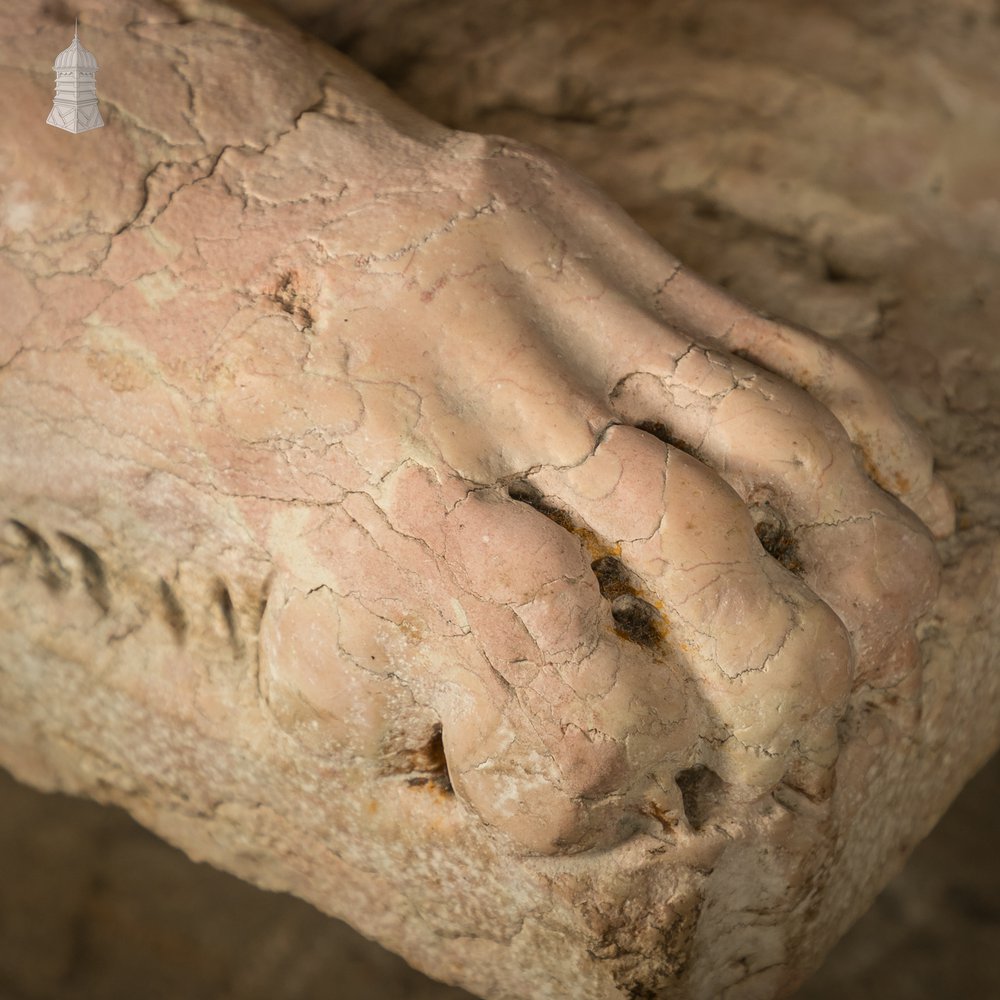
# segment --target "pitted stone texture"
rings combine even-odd
[[[201,143],[177,156],[148,120],[141,86],[120,98],[118,130],[129,186],[106,196],[104,245],[79,274],[65,273],[81,238],[57,220],[38,227],[41,255],[22,239],[5,244],[19,326],[4,347],[3,389],[19,435],[4,458],[8,606],[3,693],[8,765],[25,778],[117,801],[194,854],[343,914],[423,968],[489,996],[769,996],[795,983],[868,897],[902,833],[930,823],[996,734],[956,747],[954,771],[913,791],[937,756],[900,750],[933,743],[972,705],[964,684],[943,692],[948,652],[938,648],[924,692],[912,625],[935,595],[936,565],[929,534],[894,494],[941,536],[950,530],[949,498],[932,474],[929,449],[872,376],[809,335],[760,319],[693,278],[557,162],[520,145],[448,132],[410,113],[332,54],[219,6],[135,4],[128,33],[154,71],[168,74],[177,57],[155,49],[168,36],[190,79],[222,81],[203,106],[195,88],[185,116]],[[231,40],[264,52],[263,114],[223,120],[220,95],[242,88]],[[924,644],[951,642],[969,599],[946,589]],[[92,4],[94,22],[114,31],[115,13]],[[988,549],[976,586],[996,586]],[[15,163],[4,187],[30,183]],[[980,706],[997,703],[983,672]]]

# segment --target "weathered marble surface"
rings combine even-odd
[[[614,995],[631,984],[677,986],[693,995],[714,996],[729,978],[735,984],[729,996],[769,996],[793,981],[870,898],[887,866],[894,863],[948,802],[963,777],[996,744],[996,681],[989,675],[990,622],[975,617],[995,605],[995,490],[967,489],[979,475],[975,459],[945,466],[966,507],[963,531],[943,549],[947,562],[945,586],[935,612],[921,626],[931,656],[922,695],[905,657],[897,664],[884,658],[885,647],[904,648],[909,616],[927,599],[926,571],[909,568],[899,575],[902,590],[891,631],[878,633],[878,593],[849,625],[861,637],[861,680],[878,682],[855,687],[847,730],[848,745],[837,764],[839,781],[831,799],[822,732],[839,715],[836,692],[806,693],[795,708],[820,734],[796,748],[800,772],[791,784],[806,787],[813,799],[788,790],[787,783],[774,800],[758,794],[785,776],[790,764],[784,756],[799,735],[779,725],[762,744],[771,756],[717,749],[709,762],[727,786],[692,786],[702,794],[697,819],[671,836],[654,824],[611,854],[590,865],[586,853],[577,860],[512,862],[504,844],[479,833],[466,814],[456,821],[456,799],[449,797],[432,713],[429,722],[426,697],[408,706],[405,691],[391,696],[393,720],[403,720],[401,743],[382,758],[397,765],[374,779],[363,758],[355,767],[335,759],[338,744],[362,748],[370,756],[387,744],[379,726],[388,712],[338,718],[335,711],[316,718],[316,704],[331,704],[355,681],[341,677],[332,691],[324,671],[323,649],[330,646],[328,602],[319,612],[297,597],[288,576],[303,575],[302,566],[324,566],[327,574],[344,566],[335,549],[328,554],[309,541],[313,522],[341,541],[361,525],[371,536],[364,506],[347,511],[350,522],[331,522],[322,510],[303,511],[296,521],[293,509],[305,494],[312,505],[338,503],[349,463],[334,464],[330,477],[330,441],[310,441],[311,426],[336,424],[351,405],[349,394],[330,394],[339,359],[321,360],[321,392],[312,392],[309,378],[296,378],[295,351],[273,350],[291,338],[310,357],[315,347],[306,347],[314,326],[336,311],[313,309],[319,289],[308,284],[313,270],[291,267],[308,255],[301,245],[277,261],[265,229],[253,240],[239,243],[239,261],[212,244],[220,231],[197,242],[197,256],[184,260],[191,233],[207,218],[239,226],[221,210],[230,200],[229,184],[250,178],[255,201],[268,204],[273,225],[274,203],[297,184],[306,198],[319,186],[305,171],[300,177],[259,160],[280,159],[280,139],[261,154],[244,148],[195,156],[206,133],[211,141],[233,147],[246,139],[234,133],[222,102],[184,105],[189,111],[177,117],[177,105],[163,106],[177,120],[155,141],[147,136],[150,120],[132,135],[144,136],[140,155],[157,158],[156,143],[184,141],[182,122],[191,117],[202,136],[187,135],[195,168],[171,163],[149,174],[150,189],[139,223],[154,224],[123,229],[107,251],[107,236],[88,251],[86,238],[69,231],[61,247],[56,239],[36,248],[37,230],[23,223],[31,206],[52,206],[19,192],[7,202],[9,245],[38,272],[50,271],[46,286],[50,315],[42,335],[71,334],[72,312],[59,314],[60,303],[96,317],[82,351],[89,370],[73,368],[73,350],[35,360],[46,377],[27,382],[24,365],[31,362],[30,352],[4,369],[15,399],[24,410],[45,408],[62,415],[62,427],[43,426],[29,447],[27,434],[18,439],[17,458],[29,459],[53,447],[54,438],[67,441],[66,456],[51,467],[59,482],[38,483],[47,471],[25,461],[4,492],[21,500],[20,520],[61,547],[59,564],[47,562],[45,546],[16,528],[11,536],[11,550],[32,551],[41,580],[28,592],[22,567],[12,555],[10,583],[18,598],[10,603],[27,644],[12,651],[15,665],[29,665],[37,672],[5,687],[7,763],[29,781],[60,784],[123,802],[154,828],[160,829],[194,853],[210,857],[248,877],[289,887],[326,908],[345,913],[437,975],[453,978],[495,996],[544,995],[546,974],[565,990],[566,972],[548,964],[556,957],[552,935],[568,934],[580,950],[557,956],[580,978],[573,988],[579,995]],[[882,336],[861,346],[870,348],[884,371],[899,367],[909,409],[923,419],[965,406],[972,414],[949,420],[952,448],[943,452],[945,458],[956,452],[957,437],[971,438],[980,452],[997,444],[991,437],[988,395],[984,405],[966,394],[991,373],[982,373],[990,342],[989,306],[981,302],[984,316],[964,328],[964,345],[952,331],[941,338],[941,299],[948,296],[929,279],[946,273],[934,259],[941,252],[907,232],[915,213],[875,220],[890,234],[873,248],[872,233],[882,231],[861,225],[856,233],[846,225],[850,212],[831,209],[812,232],[773,190],[760,193],[745,179],[739,158],[749,150],[737,146],[726,166],[731,167],[730,188],[724,168],[714,180],[722,206],[745,187],[774,213],[779,203],[792,217],[788,234],[756,241],[771,251],[803,242],[804,279],[794,267],[778,270],[782,277],[796,279],[804,303],[814,302],[807,273],[821,254],[840,255],[830,266],[867,287],[831,296],[825,328],[837,325],[831,322],[847,302],[856,318],[855,332]],[[517,426],[532,393],[518,396],[521,407],[498,398],[487,401],[481,432],[470,433],[469,414],[481,400],[432,411],[433,452],[473,481],[496,481],[491,455],[503,457],[499,478],[540,466],[530,480],[551,496],[573,500],[572,510],[586,507],[587,498],[572,482],[553,484],[544,465],[578,465],[594,444],[573,444],[579,423],[560,425],[550,421],[551,407]],[[521,816],[489,811],[497,798],[489,783],[476,791],[474,774],[464,788],[453,762],[469,749],[451,734],[444,735],[459,802],[471,801],[483,817],[534,851],[603,845],[635,832],[635,826],[616,827],[616,817],[636,822],[613,802],[580,815],[573,795],[562,811],[550,797],[544,808],[529,808]],[[232,338],[211,344],[220,324],[198,326],[206,311],[170,310],[171,302],[186,300],[160,268],[152,278],[148,270],[163,254],[206,276],[200,305],[210,304],[213,287],[226,287],[226,281],[254,287],[266,313],[261,324],[232,328]],[[623,327],[633,334],[634,352],[647,355],[652,343],[634,309],[583,301],[574,309],[574,295],[556,299],[554,314],[533,303],[532,322],[540,315],[558,345],[565,332],[558,323],[586,327],[595,315],[617,334]],[[898,320],[884,305],[885,285],[916,283],[915,295],[905,298],[910,308],[933,296],[936,308],[910,320],[908,352],[893,348],[884,328],[867,325],[862,307],[872,297],[881,324]],[[283,549],[289,562],[276,574],[278,588],[269,592],[268,608],[282,607],[287,613],[264,620],[264,696],[279,725],[263,714],[253,678],[238,665],[256,661],[254,608],[260,588],[273,571],[273,551]],[[301,111],[317,102],[305,85],[300,99],[293,85],[256,105],[266,117],[274,111],[274,133],[298,115],[286,146],[303,140],[313,120]],[[605,436],[606,448],[593,451],[606,470],[608,462],[655,473],[656,461],[645,440],[616,430]],[[403,273],[421,304],[438,299],[434,311],[462,309],[462,296],[438,284],[440,262]],[[386,468],[363,468],[367,476],[384,479],[391,472],[401,406],[372,404],[367,408],[386,415],[386,429],[364,455],[389,462]],[[993,251],[973,243],[987,198],[971,195],[962,186],[945,187],[953,201],[972,200],[962,238],[981,275]],[[565,766],[591,790],[613,779],[621,789],[622,764],[603,756],[581,768],[581,755],[571,744]],[[712,698],[725,726],[744,726],[760,742],[761,726],[773,716],[746,715],[745,702],[721,687]],[[110,389],[92,402],[95,415],[57,398],[62,386],[92,379],[94,371]],[[118,510],[107,502],[108,463],[137,491],[147,508]],[[646,247],[631,242],[632,256],[619,247],[610,283],[629,288]],[[754,248],[754,236],[723,231],[740,223],[723,212],[717,236],[736,261]],[[90,301],[80,300],[95,285],[64,272],[98,263],[110,283],[129,286],[118,296],[108,286]],[[669,175],[658,179],[666,202],[683,214],[684,200],[704,198],[701,178],[671,189]],[[20,285],[6,300],[9,329],[32,322],[30,292]],[[100,661],[71,666],[94,639],[94,629],[108,629],[116,653]],[[208,383],[213,394],[193,420],[171,403],[171,390],[185,397]],[[259,386],[281,376],[294,404],[258,408]],[[675,825],[685,812],[676,789],[666,801],[653,803],[651,817],[661,826]],[[427,635],[414,635],[420,621],[390,619],[398,628],[401,650],[428,647]],[[560,411],[586,416],[594,403],[571,389],[560,388]],[[471,384],[481,385],[497,363],[488,353],[470,358],[475,367],[460,369]],[[463,200],[487,207],[469,220],[490,240],[495,213],[488,198]],[[225,435],[235,433],[245,441],[293,441],[291,451],[266,447],[234,450]],[[450,190],[432,192],[443,203],[427,209],[450,233]],[[117,307],[120,327],[129,327],[124,351],[121,341],[108,341],[109,309]],[[407,328],[421,323],[421,307],[416,305],[384,320]],[[778,153],[757,138],[765,186]],[[96,444],[80,432],[81,420],[113,428]],[[137,81],[118,95],[123,118],[143,89]],[[465,262],[483,240],[455,243],[450,260]],[[108,184],[107,205],[119,198],[112,175],[85,174],[88,183]],[[732,449],[737,483],[748,442],[738,440],[719,448]],[[183,638],[186,655],[171,654],[166,662],[150,652]],[[604,360],[602,339],[579,348],[589,362]],[[593,504],[583,519],[591,522],[616,513],[611,505]],[[526,366],[525,376],[551,387],[552,370]],[[294,196],[287,209],[296,225],[311,225]],[[669,757],[669,774],[705,763],[699,755],[680,763]],[[902,691],[889,689],[884,677],[872,677],[873,670],[890,669],[889,681],[911,681]],[[390,227],[386,232],[385,259],[397,252],[400,238]],[[336,302],[353,295],[370,302],[375,292],[343,287]],[[470,862],[483,867],[475,891],[469,891],[467,871]],[[536,619],[543,633],[552,634],[551,604]],[[435,517],[432,504],[400,514],[415,519]],[[459,549],[458,563],[482,571],[482,561]],[[610,366],[602,374],[606,386],[622,382],[621,371]],[[125,395],[142,392],[142,412],[120,402]],[[407,374],[419,379],[421,356],[407,356]],[[523,178],[504,190],[506,202],[523,194]],[[136,350],[136,316],[151,320]],[[942,213],[956,228],[964,220],[950,203]],[[44,663],[28,651],[44,642],[52,658]],[[788,854],[766,854],[768,837],[778,839]],[[89,463],[76,442],[83,437],[99,460]],[[465,912],[457,912],[449,878],[460,888]],[[731,505],[714,515],[718,524],[738,516]],[[392,284],[393,268],[376,268],[377,281]],[[539,519],[524,521],[548,535],[562,537]],[[281,664],[293,663],[301,670],[289,685]],[[641,711],[621,720],[641,734]],[[119,148],[123,173],[134,153],[126,144]],[[439,898],[426,896],[426,881],[440,880]],[[927,228],[938,220],[931,209],[915,219]],[[504,586],[516,586],[520,566],[510,566]],[[61,581],[61,565],[78,566],[75,578]],[[491,175],[481,193],[489,195],[504,178]],[[441,351],[451,366],[462,363],[462,352]],[[526,536],[512,535],[511,551],[527,548]],[[277,494],[264,498],[253,491],[266,481]],[[32,692],[59,691],[58,699],[41,702]],[[497,581],[463,581],[464,593]],[[714,960],[688,963],[688,952],[712,955]],[[635,784],[637,804],[648,802],[648,789]],[[471,631],[490,637],[488,616]],[[377,704],[378,685],[368,690],[363,704]],[[172,188],[203,173],[207,183]],[[199,486],[193,490],[176,480],[178,470]],[[651,495],[647,489],[629,485],[631,498]],[[556,544],[556,565],[573,554]],[[404,484],[403,495],[411,503],[418,485]],[[124,194],[141,206],[141,186]],[[214,494],[208,510],[200,497],[207,486]],[[600,959],[587,966],[583,952],[598,951]],[[619,405],[642,405],[641,391]],[[610,241],[592,232],[585,236],[608,248]],[[313,604],[324,599],[322,571]],[[794,299],[788,288],[795,282],[776,282],[774,286]],[[521,288],[511,281],[508,298],[516,301]],[[504,311],[505,322],[524,322],[524,317]],[[530,231],[521,243],[530,249],[538,243]],[[540,426],[549,434],[541,444],[532,432]],[[459,420],[457,443],[445,430]],[[282,511],[277,519],[261,511],[269,505]],[[176,568],[178,548],[192,554]],[[692,743],[682,731],[676,753]],[[301,146],[291,149],[292,160],[302,164]],[[54,613],[64,627],[54,635],[51,624]],[[128,428],[128,437],[119,443],[114,429]],[[913,704],[923,698],[923,712],[918,722]],[[189,339],[194,331],[215,353]],[[87,540],[87,549],[57,535]],[[535,499],[525,487],[518,486],[520,499]],[[399,205],[384,216],[399,222]],[[457,683],[466,698],[476,687]],[[581,912],[579,901],[585,897],[594,907]],[[612,551],[587,553],[596,558],[610,558]],[[504,428],[503,444],[489,434]],[[606,276],[588,290],[607,288]],[[118,228],[114,218],[95,227]],[[45,38],[32,39],[32,47],[44,48]],[[230,527],[219,533],[220,512]],[[776,753],[780,763],[771,773],[769,762]],[[468,175],[452,174],[454,188]],[[136,458],[136,438],[147,451]],[[572,291],[585,290],[575,274]],[[533,161],[533,170],[547,169],[544,161]],[[746,589],[751,596],[764,585],[756,583]],[[540,280],[551,281],[551,262]],[[896,508],[884,520],[897,524]],[[15,287],[16,275],[11,271],[7,289]],[[641,779],[649,765],[643,763],[635,777]],[[856,495],[840,502],[857,507]],[[115,561],[114,553],[126,552],[130,558]],[[407,746],[405,737],[426,734]],[[556,462],[551,453],[569,448]],[[841,582],[841,593],[858,587]],[[707,116],[705,134],[711,134],[711,116]],[[160,606],[159,621],[148,609]],[[197,772],[200,785],[192,786],[191,775]],[[375,815],[361,807],[376,803]],[[693,426],[700,441],[705,427]],[[718,493],[718,503],[727,503],[725,492]],[[558,218],[549,221],[550,229],[561,225]],[[231,717],[236,693],[237,721]],[[675,152],[665,143],[663,157]],[[537,588],[536,566],[530,584]]]
[[[390,953],[291,896],[260,891],[206,865],[195,864],[117,811],[79,799],[38,793],[0,774],[0,991],[11,1000],[102,1000],[140,995],[165,1000],[218,1000],[329,1000],[331,981],[337,984],[337,1000],[469,1000],[469,993],[427,979]],[[796,1000],[939,1000],[943,996],[991,997],[1000,993],[1000,971],[995,956],[1000,864],[994,845],[1000,821],[1000,757],[996,757],[975,777],[867,913],[835,947],[822,966],[794,996]]]

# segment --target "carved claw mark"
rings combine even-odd
[[[58,537],[70,547],[80,562],[83,582],[87,592],[104,614],[109,612],[111,605],[111,599],[104,562],[95,550],[79,539],[60,530]]]
[[[114,606],[107,564],[94,548],[78,537],[63,530],[54,531],[54,536],[62,547],[59,552],[35,529],[19,520],[11,519],[3,523],[11,533],[12,553],[5,560],[18,559],[27,571],[34,571],[47,588],[55,594],[62,594],[75,578],[81,582],[87,594],[105,616],[112,614]],[[211,591],[211,613],[217,614],[216,623],[223,626],[234,656],[239,657],[245,653],[246,642],[240,628],[239,615],[230,588],[224,580],[217,577]],[[189,636],[191,621],[174,586],[166,578],[158,577],[152,588],[158,600],[159,612],[178,646],[184,645]],[[267,605],[271,582],[269,577],[254,593],[259,595],[250,615],[257,614],[253,627],[258,630]]]
[[[409,771],[421,772],[407,779],[408,786],[414,787],[432,785],[447,794],[454,794],[443,742],[443,732],[441,724],[436,724],[433,729],[431,737],[423,747],[408,754]]]
[[[243,653],[243,643],[239,631],[235,608],[229,588],[222,579],[216,579],[214,591],[214,601],[221,615],[226,628],[234,655],[238,657]]]
[[[68,574],[49,544],[41,534],[22,522],[12,519],[10,523],[22,537],[28,549],[31,560],[36,564],[40,577],[47,588],[54,593],[64,589],[68,580]]]
[[[178,646],[182,646],[187,635],[187,617],[181,604],[169,583],[161,577],[160,582],[160,600],[163,605],[163,616],[174,635],[174,640]]]
[[[265,614],[270,596],[271,588],[273,584],[273,575],[269,575],[262,585],[260,591],[257,609],[257,614],[256,627],[258,634]]]

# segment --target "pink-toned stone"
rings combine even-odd
[[[106,129],[45,146],[31,171],[20,143],[37,128],[26,110],[44,90],[34,69],[62,28],[40,3],[20,6],[3,31],[6,92],[25,95],[0,129],[5,216],[34,223],[0,230],[5,315],[0,394],[6,428],[0,467],[4,506],[0,759],[24,780],[117,802],[190,853],[344,915],[427,971],[491,997],[772,996],[795,985],[853,914],[902,842],[901,809],[916,827],[941,810],[968,763],[926,785],[933,750],[973,702],[947,675],[964,634],[973,558],[995,589],[991,550],[953,562],[937,604],[938,560],[930,535],[949,536],[953,510],[925,439],[871,372],[819,337],[761,318],[693,276],[559,161],[517,143],[445,130],[407,109],[343,58],[271,21],[212,3],[94,3],[82,12],[96,53],[102,35],[141,76],[107,86]],[[166,107],[159,80],[174,80],[181,103]],[[992,745],[988,728],[963,761]],[[978,673],[984,706],[997,694]]]

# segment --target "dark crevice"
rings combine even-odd
[[[39,11],[39,15],[44,18],[54,21],[61,25],[73,28],[76,15],[69,7],[65,0],[48,0],[42,6]]]
[[[657,645],[661,637],[661,617],[657,609],[639,597],[627,593],[615,598],[612,602],[612,615],[617,627],[615,631],[624,638],[643,646],[652,647]]]
[[[828,282],[837,284],[853,281],[854,277],[839,265],[826,258],[824,261],[824,277]]]
[[[531,484],[525,481],[515,481],[508,486],[508,495],[514,500],[527,504],[568,531],[579,534],[578,530],[569,515],[546,501],[542,493]]]
[[[510,483],[507,489],[508,495],[514,500],[528,504],[534,508],[539,509],[543,503],[543,495],[539,490],[527,481],[521,480]]]
[[[756,534],[766,552],[790,572],[801,575],[803,571],[803,566],[798,554],[794,537],[780,513],[766,502],[751,506],[750,511],[754,524]]]
[[[300,327],[310,332],[314,325],[314,317],[304,297],[299,289],[299,275],[294,271],[290,270],[283,273],[273,292],[269,292],[267,296],[279,306],[283,312],[292,317]]]
[[[184,9],[182,5],[176,0],[161,0],[161,3],[168,8],[176,15],[177,19],[176,24],[183,25],[194,23],[194,18],[190,17]]]
[[[631,595],[635,596],[636,586],[631,574],[620,560],[612,556],[604,556],[592,561],[591,568],[597,579],[601,595],[610,602],[624,595]]]
[[[296,295],[296,274],[290,271],[283,274],[272,297],[274,301],[280,305],[283,311],[290,315],[295,312],[294,302]]]
[[[441,724],[436,724],[432,731],[431,737],[423,747],[409,752],[408,757],[409,770],[418,773],[408,778],[407,783],[412,787],[431,785],[448,794],[453,792],[443,740],[443,730]]]
[[[588,527],[574,523],[569,514],[550,504],[539,490],[526,481],[518,481],[508,485],[508,494],[512,499],[527,504],[566,530],[580,538],[592,557],[591,568],[595,575],[602,596],[611,603],[611,611],[615,626],[614,631],[619,637],[646,647],[656,647],[667,631],[667,623],[657,608],[641,597],[641,583],[616,556],[609,552],[609,547]]]
[[[627,1000],[656,1000],[661,995],[655,988],[642,984],[633,984],[628,987]]]
[[[700,830],[711,816],[725,802],[726,784],[714,771],[704,765],[697,765],[678,772],[674,778],[681,793],[685,815],[689,825],[695,831]]]
[[[698,449],[689,442],[677,436],[663,423],[652,421],[646,421],[636,424],[637,428],[655,437],[664,443],[683,451],[695,457],[700,457]]]

